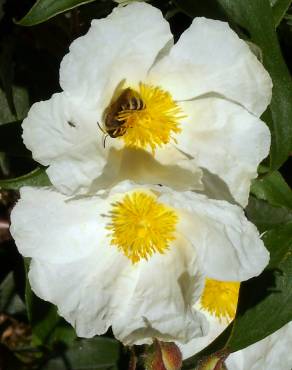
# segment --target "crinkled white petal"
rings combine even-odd
[[[80,99],[70,97],[63,93],[52,95],[51,99],[34,104],[29,111],[28,116],[23,122],[23,139],[25,144],[31,151],[35,160],[46,166],[50,166],[47,171],[51,182],[61,191],[65,193],[81,192],[86,190],[93,180],[101,174],[106,161],[106,157],[108,153],[108,148],[104,148],[102,142],[102,134],[98,128],[96,117],[96,111],[92,110],[87,106],[86,102]]]
[[[166,254],[156,254],[148,261],[141,261],[137,267],[132,295],[127,302],[121,302],[120,313],[113,325],[113,331],[116,337],[126,345],[152,343],[152,338],[168,341],[176,340],[184,343],[195,337],[206,335],[206,323],[202,314],[191,307],[198,300],[202,292],[204,280],[199,271],[194,250],[190,244],[184,238],[180,237],[173,242]]]
[[[131,84],[136,84],[141,81],[145,80],[148,71],[160,51],[172,38],[168,22],[164,19],[160,10],[144,3],[133,3],[127,6],[115,8],[109,16],[103,19],[94,20],[87,34],[75,40],[70,47],[70,51],[63,59],[60,70],[60,83],[63,89],[78,96],[82,95],[88,98],[92,103],[106,107],[119,83],[125,79]]]
[[[154,66],[150,73],[149,80],[169,91],[176,100],[184,100],[193,98],[210,92],[219,94],[242,105],[258,116],[264,112],[271,99],[272,83],[270,76],[244,41],[239,39],[235,32],[231,30],[228,23],[204,18],[195,18],[192,24],[183,34],[167,56]]]
[[[225,363],[228,370],[264,370],[268,369],[275,370],[291,370],[292,366],[292,354],[291,350],[292,344],[292,322],[290,322],[276,332],[260,341],[237,352],[230,354]]]
[[[29,257],[36,258],[44,262],[53,263],[60,263],[71,262],[86,257],[90,254],[99,249],[99,245],[105,237],[107,233],[105,226],[108,221],[102,214],[107,212],[110,206],[104,202],[99,198],[82,198],[74,200],[58,192],[52,188],[42,188],[22,187],[20,193],[20,199],[12,210],[11,219],[11,233],[22,255]]]
[[[196,249],[200,263],[205,274],[209,277],[213,279],[225,281],[243,281],[260,274],[269,262],[269,253],[265,247],[255,226],[247,220],[242,209],[238,206],[230,204],[224,201],[211,200],[202,195],[191,192],[170,192],[160,196],[161,201],[169,204],[181,212],[180,222],[178,226],[178,231],[188,238]]]
[[[206,169],[202,167],[202,175],[203,191],[202,193],[209,198],[214,199],[220,200],[224,200],[227,202],[234,203],[232,204],[237,203],[231,193],[230,190],[225,182],[217,175],[213,174]]]
[[[36,259],[32,260],[29,276],[29,281],[34,292],[43,299],[49,301],[57,306],[59,314],[65,318],[75,329],[78,336],[83,337],[91,337],[95,335],[105,333],[111,325],[114,318],[119,311],[121,300],[126,299],[131,292],[131,267],[128,259],[115,248],[112,248],[101,239],[98,247],[93,253],[85,257],[80,256],[78,260],[65,263],[50,263],[47,261]],[[95,236],[91,232],[91,236],[94,240]],[[84,249],[88,245],[84,243]]]
[[[202,171],[199,167],[197,161],[179,150],[175,145],[169,144],[165,146],[156,150],[154,155],[155,159],[162,165],[159,175],[157,172],[157,178],[158,180],[162,173],[166,172],[169,176],[169,169],[172,168],[171,175],[167,179],[162,182],[157,181],[156,184],[160,183],[176,190],[203,190],[202,175]]]
[[[238,105],[227,101],[223,99],[213,98],[205,98],[181,103],[182,109],[187,116],[182,125],[182,132],[177,137],[177,147],[181,150],[195,158],[198,165],[206,169],[210,172],[218,176],[226,183],[235,200],[243,206],[247,205],[251,180],[257,176],[257,168],[260,162],[267,156],[269,152],[271,136],[268,128],[265,123]]]
[[[198,303],[195,306],[196,309],[204,314],[207,320],[209,325],[209,329],[206,335],[202,337],[195,338],[189,342],[185,344],[179,344],[180,349],[184,360],[196,354],[202,350],[215,340],[225,329],[229,323],[225,321],[220,322],[216,316],[209,314],[207,310],[202,309]]]
[[[203,188],[201,181],[202,172],[197,165],[195,160],[190,159],[181,153],[173,146],[169,146],[162,149],[157,150],[154,157],[146,151],[137,149],[126,148],[120,151],[121,157],[119,172],[117,179],[121,181],[129,179],[137,183],[146,184],[159,184],[168,186],[176,190],[196,189],[198,190]]]
[[[34,259],[30,269],[29,278],[32,288],[38,296],[57,305],[59,313],[75,327],[78,336],[85,337],[91,337],[97,334],[102,334],[112,325],[116,337],[125,344],[134,344],[151,343],[154,337],[164,340],[182,339],[183,341],[206,333],[204,317],[199,313],[192,309],[192,303],[199,295],[202,289],[202,279],[200,275],[189,268],[187,258],[183,251],[177,249],[173,256],[171,252],[164,256],[155,256],[148,261],[134,265],[115,248],[102,243],[98,251],[85,258],[67,264],[54,264]]]

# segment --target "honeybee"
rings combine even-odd
[[[118,98],[111,103],[105,111],[103,117],[104,124],[104,128],[100,127],[99,122],[98,124],[102,131],[107,135],[113,138],[119,137],[124,135],[127,129],[124,125],[125,121],[118,119],[118,114],[125,111],[138,110],[145,109],[145,105],[142,100],[138,93],[134,92],[131,88],[126,88],[118,97]]]

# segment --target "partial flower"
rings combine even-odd
[[[147,187],[124,181],[107,192],[99,192],[95,196],[70,198],[51,188],[35,188],[25,187],[21,189],[21,198],[13,210],[11,231],[19,250],[24,256],[32,258],[29,275],[32,288],[38,296],[57,305],[60,314],[75,327],[79,336],[88,337],[105,333],[111,325],[115,336],[125,344],[151,343],[153,337],[163,341],[176,341],[182,344],[206,334],[206,323],[204,317],[194,306],[202,294],[205,274],[213,279],[241,281],[259,274],[268,262],[269,256],[254,225],[246,219],[241,208],[223,201],[210,200],[193,192],[175,192],[171,189],[159,186]]]
[[[205,282],[205,286],[202,295],[194,307],[206,317],[209,325],[209,329],[206,335],[200,338],[195,338],[187,344],[179,345],[183,358],[186,359],[196,354],[206,347],[222,333],[235,317],[236,310],[239,292],[239,282],[218,281],[207,278]],[[262,340],[239,351],[230,354],[225,361],[225,368],[228,370],[262,370],[266,369],[285,370],[291,370],[292,366],[292,355],[289,349],[292,344],[292,321],[277,331]],[[217,363],[214,356],[215,365]],[[220,355],[217,359],[219,362]],[[224,352],[222,354],[224,359]]]
[[[210,278],[206,278],[203,292],[200,298],[194,307],[197,310],[205,316],[208,322],[209,328],[207,334],[200,338],[196,338],[186,344],[180,346],[180,347],[184,360],[196,354],[213,342],[213,340],[221,334],[232,321],[235,317],[239,294],[240,282],[238,281],[220,281]]]
[[[266,369],[281,370],[291,370],[292,366],[292,354],[291,350],[292,344],[292,322],[290,322],[276,332],[260,341],[237,352],[230,354],[225,363],[228,370],[262,370]]]
[[[271,100],[272,83],[269,75],[245,42],[239,39],[226,23],[204,18],[196,18],[174,46],[168,23],[159,10],[146,3],[134,2],[124,7],[118,7],[106,18],[93,21],[88,33],[73,42],[68,53],[62,61],[60,71],[60,82],[63,92],[53,95],[50,100],[34,104],[23,124],[23,137],[25,145],[32,151],[34,158],[42,164],[49,167],[47,171],[51,181],[60,191],[67,194],[105,188],[126,178],[143,183],[163,184],[179,190],[198,189],[202,187],[200,168],[222,179],[236,201],[246,206],[251,179],[257,176],[257,165],[269,154],[270,134],[268,128],[259,118]]]
[[[198,363],[196,367],[196,370],[226,370],[226,368],[224,364],[224,361],[228,355],[228,351],[224,350],[220,351],[218,351],[206,357],[203,357],[200,361],[199,359]]]

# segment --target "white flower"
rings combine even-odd
[[[195,338],[187,344],[179,344],[180,349],[184,359],[191,357],[213,342],[214,339],[222,333],[235,317],[236,309],[238,300],[239,286],[239,282],[230,282],[218,281],[211,279],[206,279],[204,290],[202,295],[194,307],[198,311],[202,313],[208,319],[209,329],[207,335],[200,338]],[[292,321],[280,329],[262,340],[239,351],[230,354],[225,362],[227,370],[264,370],[268,369],[275,370],[291,370],[292,366],[292,354],[289,349],[292,344]]]
[[[227,23],[197,17],[175,45],[168,24],[159,10],[146,3],[135,2],[125,7],[118,7],[106,18],[93,21],[90,29],[86,35],[75,40],[70,47],[70,51],[63,59],[60,70],[60,82],[63,92],[53,95],[50,100],[34,104],[23,124],[23,136],[25,144],[32,152],[34,158],[42,164],[49,167],[47,171],[51,181],[63,193],[69,194],[108,187],[123,179],[130,179],[143,183],[163,184],[179,190],[197,189],[202,186],[198,166],[221,178],[228,187],[235,200],[245,207],[247,201],[251,179],[256,177],[257,166],[269,152],[270,134],[265,124],[258,118],[270,103],[272,83],[268,74],[244,41],[240,40]],[[107,138],[103,147],[104,135],[103,131],[113,136]]]
[[[267,264],[269,256],[254,225],[246,219],[241,208],[223,201],[212,200],[189,191],[177,193],[170,189],[158,186],[147,187],[124,181],[107,192],[100,192],[94,196],[70,198],[57,192],[52,188],[35,188],[25,187],[21,189],[21,198],[13,210],[11,231],[19,250],[24,256],[32,258],[29,277],[32,288],[38,296],[57,305],[60,314],[74,326],[79,336],[89,337],[104,333],[111,326],[116,337],[126,344],[150,343],[153,337],[166,341],[188,342],[195,337],[205,335],[206,329],[202,314],[192,307],[202,294],[205,274],[213,279],[241,281],[259,274]]]
[[[292,354],[291,350],[292,344],[292,322],[290,322],[271,335],[256,343],[230,355],[225,362],[228,370],[264,370],[268,369],[275,370],[291,370],[292,366]]]
[[[208,319],[209,329],[206,335],[200,338],[196,338],[186,344],[180,346],[180,347],[184,360],[196,354],[213,342],[216,337],[220,335],[231,322],[235,316],[238,300],[240,283],[237,281],[220,281],[208,278],[206,278],[203,292],[199,300],[193,308],[200,312]]]

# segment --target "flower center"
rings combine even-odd
[[[205,286],[200,302],[201,306],[212,315],[216,316],[220,322],[224,319],[231,321],[235,316],[238,299],[239,290],[240,284],[239,282],[224,282],[211,279],[207,278],[205,282]]]
[[[155,196],[148,193],[140,191],[125,195],[123,199],[113,204],[111,212],[111,224],[107,227],[111,232],[111,244],[116,246],[120,250],[134,263],[138,262],[142,258],[147,259],[157,252],[163,254],[169,247],[169,243],[176,238],[174,235],[178,218],[175,211],[162,203],[158,203]]]
[[[179,122],[184,116],[181,109],[173,99],[169,93],[157,87],[140,83],[138,91],[131,90],[133,98],[139,103],[132,105],[131,109],[126,109],[118,112],[117,119],[123,126],[126,132],[121,137],[124,141],[126,146],[140,148],[144,149],[150,147],[153,152],[156,148],[168,143],[172,138],[175,142],[173,135],[179,133],[181,130]]]

